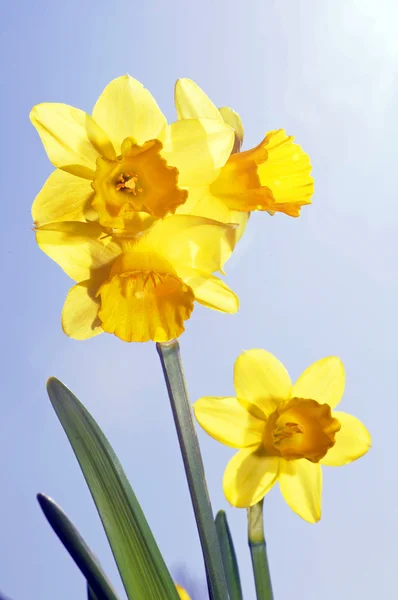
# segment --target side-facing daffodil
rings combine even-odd
[[[223,224],[204,218],[186,215],[172,215],[156,221],[154,225],[137,235],[131,236],[106,234],[98,223],[63,222],[47,224],[36,229],[37,241],[41,249],[61,266],[64,270],[77,283],[69,292],[62,312],[62,323],[65,334],[76,339],[86,339],[103,332],[111,333],[123,340],[142,342],[150,340],[162,342],[178,337],[184,330],[184,321],[190,317],[195,300],[208,307],[231,314],[238,310],[238,298],[223,281],[212,274],[220,269],[233,250],[236,240],[236,228],[232,225]]]
[[[147,228],[157,219],[173,213],[187,201],[189,187],[208,185],[215,181],[228,158],[234,143],[234,133],[231,127],[213,119],[190,119],[169,125],[150,92],[132,77],[125,75],[114,80],[106,87],[96,103],[91,116],[76,108],[60,103],[44,103],[33,107],[30,117],[40,136],[52,164],[58,168],[50,175],[31,208],[36,227],[58,221],[98,221],[103,227],[137,233]]]
[[[225,222],[241,222],[246,211],[262,210],[272,213],[281,212],[294,217],[299,216],[301,207],[310,203],[314,188],[309,156],[294,142],[294,138],[286,135],[285,131],[281,129],[268,132],[262,142],[254,148],[239,153],[243,140],[243,126],[239,115],[228,107],[218,109],[202,90],[190,79],[179,79],[175,89],[175,102],[179,120],[205,118],[230,125],[235,131],[234,151],[220,172],[217,179],[194,190],[183,210]]]
[[[341,466],[356,460],[367,452],[371,445],[370,433],[358,419],[346,413],[334,410],[343,395],[345,383],[344,366],[338,357],[329,357],[319,360],[306,369],[294,385],[282,363],[266,350],[254,349],[242,353],[235,362],[234,379],[236,397],[203,397],[195,403],[194,409],[197,420],[206,432],[218,441],[240,450],[227,465],[223,480],[224,493],[231,504],[238,507],[249,507],[259,502],[278,480],[281,491],[288,505],[305,520],[314,523],[321,518],[322,466]]]
[[[190,600],[190,597],[185,589],[177,584],[176,583],[176,588],[181,600]]]

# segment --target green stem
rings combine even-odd
[[[248,539],[251,555],[257,596],[257,600],[273,600],[273,594],[265,540],[263,524],[263,501],[261,501],[248,509]]]
[[[192,410],[189,402],[186,384],[181,359],[178,340],[173,340],[169,342],[157,343],[157,350],[159,354],[166,383],[180,446],[196,521],[203,553],[211,596],[212,600],[229,600],[229,597],[217,535],[205,477],[204,468],[192,415]]]

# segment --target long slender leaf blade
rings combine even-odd
[[[151,598],[159,600],[179,600],[178,594],[141,508],[118,459],[105,436],[91,415],[67,387],[54,377],[49,379],[47,389],[51,402],[70,442],[88,485],[103,524],[129,600],[147,600]]]
[[[52,528],[71,556],[91,587],[96,596],[97,600],[118,600],[116,593],[113,589],[98,560],[84,540],[77,529],[69,519],[62,509],[49,497],[43,494],[38,494],[37,498],[43,512]]]
[[[100,598],[98,597],[88,583],[87,588],[87,596],[88,600],[100,600]]]
[[[241,585],[238,565],[235,551],[225,511],[218,511],[215,521],[218,538],[226,577],[230,600],[242,600],[243,598]]]

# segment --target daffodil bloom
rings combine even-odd
[[[294,217],[299,216],[301,207],[310,203],[313,192],[313,179],[310,175],[311,169],[310,159],[300,146],[294,143],[294,138],[286,135],[285,131],[281,129],[268,132],[262,142],[254,148],[239,153],[243,140],[243,126],[239,115],[227,107],[218,109],[202,90],[190,79],[179,79],[175,89],[175,103],[179,120],[198,118],[208,118],[220,123],[224,122],[233,127],[235,134],[234,152],[223,167],[216,180],[195,189],[184,207],[185,211],[226,222],[237,221],[237,212],[260,210],[271,212],[281,212]]]
[[[190,600],[190,597],[185,589],[177,584],[176,583],[176,588],[178,593],[181,600]]]
[[[41,249],[61,266],[64,270],[77,283],[69,292],[62,312],[62,323],[65,334],[76,339],[87,339],[105,331],[114,334],[122,340],[142,342],[150,340],[162,342],[178,337],[184,330],[184,321],[190,317],[195,301],[214,309],[232,314],[238,310],[238,298],[223,281],[212,274],[220,269],[233,250],[236,240],[235,226],[223,224],[199,217],[180,215],[172,215],[159,220],[139,235],[105,235],[99,223],[61,222],[44,225],[36,230],[37,241]]]
[[[259,502],[278,480],[281,491],[288,505],[304,519],[310,522],[316,522],[321,518],[322,466],[341,466],[356,460],[367,452],[371,445],[370,435],[364,425],[356,418],[346,413],[334,410],[343,395],[345,383],[344,367],[338,357],[328,357],[316,362],[305,370],[294,385],[282,363],[265,350],[254,349],[242,353],[235,362],[234,377],[236,397],[203,397],[194,404],[196,418],[207,433],[220,442],[240,450],[227,465],[223,480],[224,493],[231,504],[238,507],[249,507]]]
[[[40,136],[52,164],[57,168],[50,176],[36,198],[32,208],[33,218],[36,226],[59,221],[96,221],[110,230],[127,230],[131,233],[137,233],[147,228],[157,219],[173,213],[187,201],[189,187],[211,184],[218,176],[229,156],[234,143],[234,133],[230,126],[212,119],[190,119],[168,125],[154,98],[138,81],[126,75],[114,80],[106,87],[95,105],[91,116],[76,108],[61,103],[44,103],[33,107],[30,117]]]

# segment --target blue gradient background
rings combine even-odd
[[[30,204],[52,168],[28,117],[31,106],[42,101],[61,101],[89,111],[109,80],[128,71],[149,88],[170,120],[174,119],[173,84],[178,77],[189,77],[197,81],[218,105],[229,104],[240,113],[246,128],[246,149],[257,143],[268,129],[285,127],[312,157],[316,188],[313,206],[305,208],[299,220],[256,213],[228,267],[228,282],[241,298],[241,311],[232,317],[197,307],[181,342],[191,397],[233,394],[232,365],[241,350],[262,346],[280,357],[295,379],[310,362],[329,354],[341,355],[347,370],[347,386],[342,408],[364,420],[372,432],[374,447],[365,458],[343,469],[325,469],[322,522],[312,527],[287,508],[276,487],[265,500],[265,520],[275,597],[305,600],[372,600],[383,595],[393,597],[396,586],[398,517],[396,460],[398,409],[396,394],[397,350],[397,239],[398,227],[396,151],[397,127],[397,6],[392,0],[276,1],[123,1],[73,0],[58,2],[4,2],[0,17],[2,25],[1,164],[1,317],[0,508],[0,589],[14,600],[65,600],[85,598],[84,580],[46,523],[34,498],[38,491],[50,494],[74,520],[122,594],[121,584],[99,520],[76,461],[47,398],[44,383],[51,374],[61,379],[80,397],[104,429],[124,466],[172,572],[184,567],[198,583],[204,579],[202,559],[170,412],[154,344],[127,345],[107,335],[82,343],[68,339],[61,331],[60,313],[70,282],[62,271],[37,249],[31,229]],[[214,509],[226,508],[236,544],[246,600],[254,599],[244,511],[228,507],[221,490],[222,472],[232,452],[199,432]]]

